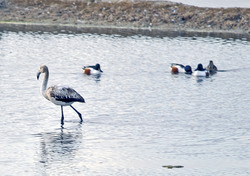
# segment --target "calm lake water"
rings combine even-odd
[[[1,175],[86,175],[91,176],[130,175],[234,175],[245,176],[250,174],[250,92],[250,42],[245,39],[181,36],[157,36],[80,33],[66,32],[21,32],[1,31],[0,36],[0,85],[1,97],[0,108],[1,112],[0,125],[0,165]],[[36,74],[41,64],[46,64],[50,71],[49,85],[58,84],[63,84],[71,86],[85,98],[86,104],[75,103],[74,107],[83,114],[84,123],[80,124],[78,115],[69,107],[64,107],[65,122],[64,129],[60,124],[61,112],[59,107],[46,100],[40,93],[41,80],[36,80]],[[211,58],[220,70],[228,70],[224,72],[220,72],[208,78],[197,78],[183,74],[172,75],[169,70],[170,63],[175,62],[185,64],[189,64],[194,68],[199,62],[206,66]],[[81,70],[82,66],[100,63],[104,72],[100,77],[84,75]],[[185,167],[169,169],[162,167],[167,165],[180,165]]]

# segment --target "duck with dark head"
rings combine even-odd
[[[201,63],[197,65],[197,67],[194,72],[193,75],[199,77],[208,77],[209,76],[209,72],[205,69],[204,69],[202,64]]]
[[[172,63],[170,67],[172,73],[174,74],[183,73],[188,74],[192,74],[192,70],[191,66],[187,65],[185,66],[181,64],[173,63]]]
[[[84,74],[91,75],[95,75],[100,74],[104,71],[101,70],[101,68],[100,64],[96,63],[98,64],[91,66],[85,66],[82,68],[84,73]]]

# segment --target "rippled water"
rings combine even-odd
[[[157,37],[138,35],[127,36],[115,35],[103,35],[87,33],[80,34],[35,32],[15,32],[5,31],[0,33],[0,83],[1,98],[0,107],[1,111],[0,126],[0,165],[1,175],[178,175],[250,175],[250,131],[249,107],[250,101],[249,86],[250,78],[249,41],[238,39],[226,39],[207,37],[171,37],[167,36]],[[86,104],[73,104],[83,115],[84,123],[80,125],[78,115],[69,107],[64,107],[65,119],[64,129],[60,127],[61,108],[51,103],[41,96],[40,91],[41,80],[36,81],[36,74],[41,64],[46,64],[50,70],[49,85],[58,83],[69,85],[79,92],[86,99]],[[220,70],[229,70],[225,72],[219,72],[211,77],[198,79],[187,75],[172,75],[169,71],[169,65],[173,62],[189,64],[194,68],[199,63],[207,65],[211,58]],[[104,72],[100,77],[83,75],[81,66],[100,63]],[[185,168],[166,169],[163,165],[181,165]]]

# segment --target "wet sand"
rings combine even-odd
[[[12,25],[39,26],[58,26],[84,28],[98,28],[121,29],[149,30],[168,31],[179,31],[205,33],[228,33],[250,35],[250,8],[201,8],[177,3],[167,2],[145,2],[141,1],[135,2],[126,1],[109,3],[110,2],[98,2],[74,0],[64,1],[66,0],[36,0],[38,1],[28,0],[24,1],[18,0],[3,0],[0,4],[0,26]]]

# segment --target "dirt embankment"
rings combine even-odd
[[[136,2],[125,1],[109,3],[110,2],[98,2],[78,0],[6,0],[0,0],[0,21],[10,23],[12,22],[57,24],[72,25],[76,25],[80,27],[89,26],[99,26],[133,28],[146,28],[168,30],[173,30],[215,32],[226,32],[250,34],[250,8],[230,8],[226,9],[222,8],[203,8],[168,2],[150,2],[140,1]]]

